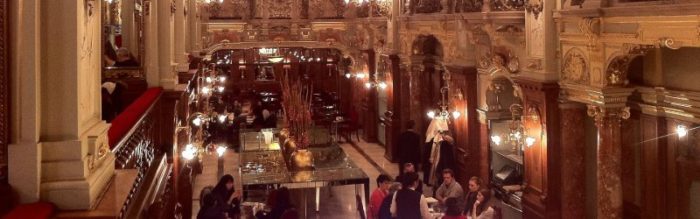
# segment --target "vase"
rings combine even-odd
[[[313,156],[312,152],[306,149],[300,149],[292,153],[291,160],[291,165],[294,170],[311,170],[314,168],[313,163]]]

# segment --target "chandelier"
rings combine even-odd
[[[439,108],[437,111],[431,110],[427,112],[427,116],[432,119],[438,118],[439,119],[446,119],[446,120],[450,118],[457,119],[461,116],[461,112],[455,109],[451,112],[448,110],[449,106],[448,93],[450,89],[449,83],[451,78],[451,74],[444,65],[443,68],[443,73],[442,78],[444,86],[440,90],[441,96],[441,100],[438,102]]]
[[[510,123],[508,127],[508,133],[500,135],[491,135],[491,141],[497,145],[504,143],[509,144],[513,146],[512,151],[515,152],[519,152],[518,148],[523,149],[527,146],[528,148],[533,146],[536,140],[534,137],[527,135],[527,131],[524,126],[522,121],[523,117],[523,106],[519,104],[513,104],[508,108],[511,112],[511,119]]]

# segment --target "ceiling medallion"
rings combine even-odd
[[[526,0],[525,9],[529,12],[534,14],[536,20],[537,19],[538,19],[539,14],[542,12],[543,8],[543,1],[541,0]]]

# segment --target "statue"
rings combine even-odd
[[[404,14],[409,15],[411,15],[413,12],[413,7],[412,0],[405,0],[404,10]]]

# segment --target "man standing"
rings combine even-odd
[[[416,173],[415,168],[415,166],[411,163],[405,163],[403,167],[403,172],[402,172],[396,177],[396,181],[400,183],[405,175],[407,174],[405,173]],[[415,190],[416,191],[421,194],[423,194],[423,184],[419,179],[418,184]]]
[[[390,212],[395,218],[404,219],[430,219],[431,217],[425,196],[415,191],[415,188],[418,184],[418,175],[415,173],[406,173],[402,182],[402,188],[394,194],[390,208]]]
[[[414,130],[415,123],[413,120],[409,120],[406,125],[407,130],[401,133],[397,142],[396,148],[398,149],[399,165],[399,173],[404,173],[403,168],[406,163],[411,163],[415,165],[420,164],[420,158],[421,160],[420,151],[421,136]]]
[[[442,171],[443,183],[439,187],[436,192],[435,198],[438,200],[440,204],[445,204],[446,198],[457,198],[458,200],[462,200],[463,192],[461,185],[454,180],[454,172],[450,169],[445,169]]]

